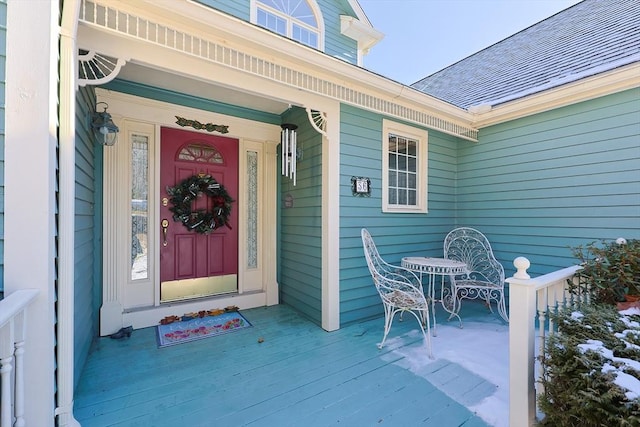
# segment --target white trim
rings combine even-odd
[[[325,51],[324,22],[321,10],[315,0],[301,0],[306,2],[314,15],[318,26],[314,27],[304,22],[299,19],[280,10],[275,9],[267,4],[257,0],[250,0],[250,22],[262,27],[257,21],[257,15],[258,3],[261,3],[260,7],[265,11],[281,18],[286,21],[287,29],[287,34],[283,36],[295,41],[323,52]],[[293,38],[292,30],[293,23],[317,35],[319,45],[315,46],[308,45],[300,40]]]
[[[89,49],[86,54],[78,54],[78,68],[81,75],[86,77],[78,79],[78,86],[95,85],[95,86],[105,84],[116,78],[122,67],[126,64],[126,60],[119,58],[112,58]],[[100,70],[101,78],[96,70]],[[79,3],[80,0],[75,0]]]
[[[264,195],[263,189],[264,185],[263,177],[258,176],[258,182],[257,195],[258,199],[256,217],[258,233],[256,251],[257,264],[256,268],[247,268],[248,260],[248,246],[244,242],[248,241],[247,224],[249,217],[247,209],[238,209],[238,215],[238,289],[239,293],[262,290],[263,284],[263,258],[264,253],[262,232],[264,223],[263,216],[263,206],[260,202]],[[247,157],[250,152],[256,153],[258,171],[262,171],[264,167],[264,145],[257,141],[242,140],[239,147],[238,166],[239,171],[238,178],[238,206],[249,206],[247,189],[248,181],[248,161]]]
[[[157,301],[155,282],[158,276],[155,262],[158,258],[153,250],[158,247],[156,240],[157,236],[158,223],[154,221],[158,204],[157,199],[151,196],[157,193],[156,179],[158,138],[159,127],[149,123],[130,120],[122,120],[119,140],[115,147],[104,147],[105,152],[114,151],[118,154],[118,163],[121,168],[117,177],[115,188],[118,194],[122,194],[123,190],[127,188],[127,194],[131,194],[132,173],[131,138],[135,135],[147,137],[148,147],[148,167],[147,242],[148,247],[147,258],[147,278],[132,281],[130,251],[117,250],[119,257],[116,261],[127,274],[117,282],[126,285],[123,289],[123,305],[125,309],[144,305],[143,301]],[[117,228],[118,233],[116,237],[121,243],[120,248],[131,247],[132,238],[130,222]],[[116,214],[121,218],[131,219],[131,203],[122,204],[122,210]],[[105,177],[105,188],[110,184]],[[105,266],[117,264],[104,263]],[[129,326],[124,324],[119,327]]]
[[[340,105],[336,102],[333,106],[327,105],[323,110],[327,116],[326,136],[323,136],[322,147],[322,279],[322,328],[328,331],[340,329],[340,215],[336,214],[339,210],[340,204]]]
[[[356,15],[357,19],[361,21],[367,25],[373,28],[373,26],[361,6],[357,0],[347,0],[349,4],[353,10]]]
[[[120,137],[118,143],[112,147],[105,147],[103,153],[103,174],[105,178],[103,182],[103,222],[102,239],[103,245],[102,276],[102,305],[100,309],[100,335],[104,336],[118,331],[123,325],[121,316],[125,301],[122,281],[114,267],[120,264],[119,260],[122,256],[122,251],[118,250],[118,244],[106,244],[110,242],[120,242],[118,231],[125,227],[111,222],[123,216],[121,207],[111,201],[116,200],[119,190],[116,179],[126,173],[128,164],[119,161],[119,152],[123,150],[127,137],[126,124],[121,117],[112,115],[113,120],[122,124],[124,133]],[[97,91],[97,102],[105,102]],[[115,177],[110,180],[105,177]]]
[[[143,9],[135,6],[139,3],[119,2],[116,7],[124,14],[131,13],[146,17],[153,9],[155,22],[180,26],[175,19],[177,13],[190,24],[182,32],[204,40],[219,41],[218,45],[235,61],[242,58],[244,64],[259,62],[278,57],[277,72],[283,75],[293,72],[297,80],[312,84],[296,86],[298,90],[313,91],[322,97],[332,97],[334,93],[350,93],[350,97],[336,99],[343,102],[472,141],[477,141],[477,129],[640,86],[640,74],[637,63],[503,105],[496,107],[488,113],[474,114],[425,94],[410,87],[355,66],[339,59],[320,54],[313,49],[279,36],[275,36],[269,31],[201,4],[180,0],[165,2],[145,0]],[[91,41],[91,46],[101,44],[100,52],[109,52],[114,40],[106,40],[105,30],[113,34],[119,33],[131,43],[131,37],[138,38],[123,29],[116,31],[103,25],[98,26],[81,19],[81,31],[83,26],[99,29],[100,36]],[[366,16],[355,0],[349,0],[360,21],[369,23]],[[220,64],[233,67],[240,71],[252,71],[239,68],[233,63]],[[332,87],[330,92],[316,91],[318,87]],[[260,75],[271,80],[273,75]],[[116,3],[108,3],[112,9]],[[291,84],[290,80],[279,83]],[[272,94],[277,98],[277,91]]]
[[[308,120],[311,125],[317,132],[326,137],[327,135],[326,130],[325,132],[326,127],[327,117],[325,112],[321,112],[316,110],[312,110],[310,107],[305,107],[305,112],[306,110]]]
[[[381,40],[383,39],[384,34],[376,30],[370,26],[363,23],[359,20],[351,16],[341,15],[340,18],[340,26],[342,34],[357,41],[358,49],[358,59],[357,64],[362,67],[362,57],[370,52],[368,51]]]
[[[77,54],[76,37],[80,0],[66,2],[63,12],[60,40],[60,63],[59,136],[59,206],[58,269],[57,350],[57,407],[55,411],[59,427],[80,426],[73,413],[74,391],[74,367],[75,363],[74,348],[75,274],[75,188],[76,175],[75,137],[77,70]]]
[[[640,61],[633,64],[557,87],[494,107],[489,111],[477,115],[472,125],[478,129],[566,106],[630,89],[640,87]]]
[[[54,423],[55,370],[56,320],[55,312],[56,290],[56,194],[58,103],[59,1],[43,2],[34,7],[33,1],[9,0],[6,9],[7,16],[6,57],[11,59],[6,62],[4,171],[4,277],[5,295],[23,289],[33,288],[40,291],[29,307],[24,354],[24,395],[28,397],[25,402],[24,421],[27,426],[46,426]],[[37,55],[24,54],[35,50],[39,51]]]
[[[182,62],[193,59],[202,60],[242,73],[235,81],[258,77],[264,86],[272,81],[280,88],[285,87],[331,99],[430,128],[474,142],[477,138],[477,129],[469,126],[469,121],[473,116],[465,111],[406,86],[382,77],[341,60],[319,53],[313,49],[274,34],[265,29],[195,3],[167,2],[145,3],[146,7],[161,12],[166,8],[167,18],[150,21],[148,10],[140,10],[126,2],[110,3],[106,6],[86,0],[87,14],[80,17],[81,32],[91,44],[92,48],[116,56],[133,48],[132,40],[142,41],[148,46],[161,47],[181,54]],[[125,38],[127,45],[125,49],[116,49],[117,42],[105,33]],[[170,55],[163,55],[161,67],[177,70],[176,63],[166,59]],[[152,25],[155,31],[137,30],[131,22],[145,22],[144,29]],[[104,14],[122,17],[117,20],[102,20],[97,18]],[[190,20],[189,26],[182,25],[175,18],[177,12],[182,18]],[[100,13],[95,14],[90,10],[97,4]],[[100,36],[91,37],[90,32],[99,30]],[[279,89],[273,92],[274,97],[278,97]],[[137,52],[139,61],[141,53]]]
[[[276,279],[277,275],[277,227],[273,226],[269,227],[264,226],[262,231],[263,245],[263,282],[266,288],[266,306],[275,305],[279,303],[279,285]],[[277,163],[277,146],[279,142],[279,129],[275,139],[268,138],[264,145],[264,168],[263,183],[276,183],[279,170],[279,166]],[[264,213],[264,224],[277,224],[277,198],[275,197],[264,197],[262,209]],[[265,190],[263,194],[269,194]]]
[[[382,211],[386,213],[427,213],[428,186],[428,131],[420,129],[400,123],[383,119],[382,138],[381,144],[382,160]],[[409,138],[417,141],[417,181],[416,185],[417,197],[417,203],[415,207],[395,205],[388,202],[388,177],[389,173],[388,156],[388,138],[389,134],[393,134]]]
[[[319,38],[318,42],[319,44],[318,49],[323,52],[325,51],[325,30],[324,19],[321,8],[318,5],[316,0],[307,0],[307,4],[308,3],[315,16],[317,24],[317,30],[319,33]]]
[[[275,233],[266,224],[276,223],[275,186],[276,161],[275,148],[280,136],[280,126],[256,122],[239,118],[105,90],[97,88],[96,92],[99,101],[107,102],[115,122],[122,123],[123,136],[116,146],[104,148],[105,158],[105,230],[103,239],[105,246],[103,297],[104,304],[101,310],[101,336],[113,333],[123,326],[133,325],[135,329],[156,325],[161,318],[168,315],[180,315],[186,312],[236,305],[244,309],[278,303],[278,285],[276,279]],[[169,127],[204,133],[191,128],[182,128],[175,124],[175,115],[201,121],[227,125],[230,132],[224,136],[240,140],[240,165],[247,150],[254,150],[260,153],[259,159],[261,191],[258,196],[265,202],[260,205],[260,220],[263,226],[260,231],[260,271],[246,271],[243,264],[245,247],[244,235],[239,233],[239,292],[217,297],[161,305],[159,298],[159,264],[153,261],[159,259],[159,211],[153,208],[161,201],[156,199],[160,182],[159,169],[160,158],[150,150],[149,156],[152,179],[150,183],[148,228],[150,232],[149,259],[150,279],[139,284],[152,287],[143,291],[147,302],[141,303],[137,298],[134,306],[129,303],[125,286],[131,285],[129,251],[120,251],[110,242],[121,241],[128,245],[129,227],[118,222],[118,218],[127,218],[129,214],[128,203],[107,203],[129,185],[128,145],[126,135],[130,130],[141,131],[145,126],[155,129],[155,153],[159,153],[160,127]],[[252,280],[257,278],[261,280],[260,288],[242,284],[244,280]],[[241,169],[239,185],[246,183]],[[239,212],[239,221],[246,220],[246,215]],[[106,267],[110,265],[117,265],[112,269]],[[109,177],[115,178],[111,184]]]

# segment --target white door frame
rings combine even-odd
[[[156,325],[165,316],[235,305],[243,309],[278,304],[278,285],[276,279],[276,254],[272,249],[276,244],[275,229],[263,225],[276,223],[276,147],[279,142],[280,126],[262,123],[104,90],[96,89],[98,100],[107,102],[114,121],[120,126],[119,140],[114,147],[104,147],[103,304],[100,311],[101,319],[100,334],[104,336],[112,333],[124,326],[132,325],[136,328]],[[261,202],[257,211],[257,266],[247,267],[249,244],[245,226],[239,226],[239,251],[238,292],[211,298],[161,304],[159,294],[159,214],[158,209],[160,127],[171,127],[205,133],[191,128],[182,128],[177,125],[175,115],[207,123],[214,123],[228,126],[229,133],[222,136],[238,139],[240,144],[238,205],[240,225],[248,222],[247,197],[247,158],[249,152],[258,160],[256,193]],[[137,281],[130,280],[130,218],[129,135],[133,132],[143,134],[149,139],[149,199],[148,203],[149,257],[148,279]]]

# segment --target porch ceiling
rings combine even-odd
[[[218,102],[236,106],[279,115],[289,107],[288,103],[276,99],[259,96],[255,94],[241,91],[237,89],[180,75],[159,69],[153,68],[132,62],[128,62],[121,70],[117,78],[131,82],[151,86],[186,95],[207,99],[212,99]]]

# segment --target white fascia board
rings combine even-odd
[[[366,15],[366,14],[357,0],[348,0],[348,2],[351,7],[356,15],[357,19],[370,27],[374,27],[370,21]]]
[[[586,78],[574,81],[570,83],[516,100],[493,107],[487,112],[476,114],[472,126],[478,129],[558,108],[634,88],[640,87],[640,61],[632,64]]]

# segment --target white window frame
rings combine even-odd
[[[256,0],[251,0],[250,22],[259,25],[257,22],[258,8],[285,20],[287,29],[285,36],[302,44],[319,50],[324,52],[324,23],[322,15],[316,1],[314,0],[301,0],[306,2],[315,16],[317,26],[314,27],[294,17],[282,12]],[[299,27],[317,35],[317,46],[313,46],[308,44],[303,41],[293,38],[293,23]]]
[[[427,130],[422,129],[385,119],[383,121],[382,144],[382,211],[388,213],[427,213],[428,177],[428,134]],[[416,205],[409,205],[389,204],[389,135],[391,134],[417,141],[416,194]]]

